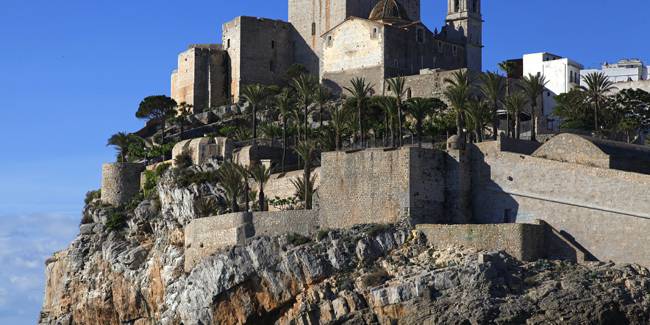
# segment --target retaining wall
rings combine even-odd
[[[246,244],[247,239],[257,236],[274,236],[291,233],[295,233],[308,236],[318,231],[319,227],[319,218],[317,210],[296,210],[292,211],[266,212],[248,212],[234,213],[192,220],[185,228],[184,232],[185,238],[185,271],[189,272],[194,266],[204,258],[212,255],[222,249],[232,246]]]
[[[415,223],[436,223],[444,214],[444,170],[443,153],[429,149],[406,147],[398,150],[371,149],[355,152],[330,152],[322,154],[321,183],[319,190],[319,201],[323,228],[346,228],[354,225],[375,223],[390,224],[399,222],[402,217],[408,217]]]
[[[416,229],[423,233],[427,239],[428,243],[436,247],[448,245],[458,245],[474,248],[478,250],[495,251],[504,251],[516,258],[523,261],[531,261],[545,256],[544,241],[544,228],[542,225],[528,224],[482,224],[446,225],[425,224],[416,226]]]
[[[475,221],[482,223],[493,223],[508,222],[529,223],[536,219],[545,221],[562,235],[583,248],[597,259],[622,263],[635,263],[650,266],[650,243],[645,239],[650,232],[650,199],[648,193],[650,186],[650,175],[641,174],[544,159],[530,156],[499,151],[496,141],[472,147],[472,202]]]

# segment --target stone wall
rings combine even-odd
[[[443,153],[434,150],[405,147],[398,150],[370,149],[357,152],[330,152],[322,154],[321,183],[319,194],[322,223],[324,228],[343,228],[358,224],[380,223],[385,224],[396,223],[404,216],[417,223],[435,223],[443,219],[444,189]]]
[[[292,211],[262,212],[256,212],[252,214],[252,222],[255,236],[275,236],[290,233],[294,233],[306,236],[316,233],[320,229],[319,210],[294,210]]]
[[[120,206],[129,203],[135,195],[139,193],[140,189],[140,175],[144,168],[143,164],[133,163],[107,163],[102,166],[102,168],[101,202],[115,206]]]
[[[202,259],[215,253],[220,249],[230,246],[245,244],[248,237],[251,237],[254,232],[251,225],[252,217],[250,213],[232,213],[208,218],[194,219],[184,228],[185,238],[185,270],[188,271]]]
[[[480,223],[493,223],[510,222],[529,223],[536,219],[545,221],[559,232],[600,260],[610,260],[620,263],[637,263],[650,266],[650,243],[644,239],[650,231],[650,202],[647,191],[650,186],[650,175],[646,175],[552,160],[499,151],[497,142],[488,142],[472,147],[472,201],[474,219]]]
[[[293,36],[295,31],[292,25],[284,21],[261,18],[242,16],[223,24],[223,43],[230,59],[231,84],[230,88],[234,101],[238,101],[241,90],[245,85],[256,83],[267,84],[277,84],[281,82],[284,74],[295,61],[294,54]]]
[[[290,171],[292,172],[272,174],[265,186],[265,194],[267,199],[273,199],[277,197],[284,199],[285,198],[295,197],[296,189],[291,180],[301,179],[303,176],[303,170]],[[312,171],[312,175],[316,175],[315,180],[315,186],[317,190],[320,186],[321,181],[320,172],[320,168],[316,168]],[[252,184],[251,188],[258,191],[256,183]],[[275,211],[274,207],[269,206],[269,211]]]
[[[406,88],[410,89],[411,97],[431,97],[438,98],[444,101],[447,101],[443,93],[446,88],[446,84],[444,80],[451,77],[456,70],[451,70],[429,69],[427,70],[423,70],[419,75],[406,76]]]
[[[424,234],[429,244],[431,244],[435,247],[443,247],[447,245],[457,245],[474,248],[478,250],[493,251],[503,251],[516,258],[523,261],[533,261],[546,255],[544,244],[544,227],[540,225],[530,224],[490,224],[438,225],[427,224],[425,225],[419,225],[415,228]]]
[[[226,160],[231,158],[233,149],[233,142],[227,138],[223,137],[212,138],[208,137],[203,137],[201,138],[189,139],[177,143],[172,150],[172,158],[174,159],[179,155],[185,153],[189,153],[192,159],[193,164],[200,165],[214,158],[218,158]]]
[[[270,212],[248,212],[234,213],[199,219],[194,219],[184,228],[185,246],[185,271],[189,272],[198,262],[222,249],[232,246],[246,244],[247,239],[257,236],[275,236],[284,234],[295,233],[308,236],[318,231],[319,227],[319,215],[317,210],[296,210],[292,211]]]
[[[178,66],[172,75],[171,90],[171,96],[178,103],[186,103],[192,105],[194,112],[200,112],[212,107],[225,104],[229,101],[228,78],[226,69],[227,63],[227,59],[226,52],[218,45],[192,45],[189,49],[178,56]]]

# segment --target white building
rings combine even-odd
[[[591,73],[600,72],[607,76],[609,80],[616,83],[621,82],[628,82],[648,80],[648,67],[640,59],[624,59],[614,64],[604,63],[600,69],[587,69],[580,71],[583,76]],[[582,84],[584,85],[584,80],[582,80]]]
[[[569,92],[572,89],[579,86],[581,73],[579,72],[584,68],[581,64],[573,60],[549,53],[544,52],[540,53],[527,54],[523,56],[523,76],[540,74],[544,76],[547,82],[546,89],[543,96],[543,110],[539,120],[537,129],[539,133],[547,133],[559,131],[560,121],[552,114],[556,104],[554,97],[560,94]]]

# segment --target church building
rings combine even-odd
[[[193,105],[197,111],[239,101],[241,89],[246,85],[255,83],[276,84],[282,81],[288,68],[295,64],[301,64],[311,73],[318,76],[322,83],[338,94],[355,77],[362,77],[372,84],[376,93],[384,92],[385,79],[404,75],[412,83],[422,80],[429,82],[430,78],[418,77],[464,68],[477,72],[482,70],[482,20],[480,0],[448,0],[448,11],[445,25],[432,31],[420,21],[421,0],[289,0],[288,21],[242,16],[224,24],[222,28],[222,45],[194,45],[179,55],[179,66],[172,76],[172,99]]]

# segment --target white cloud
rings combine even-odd
[[[33,323],[37,320],[42,302],[45,282],[45,260],[53,253],[66,247],[78,232],[79,213],[48,213],[46,214],[20,214],[12,215],[0,214],[0,269],[0,323],[4,324],[6,320],[12,320],[11,324],[25,324]],[[22,320],[17,323],[13,320]]]

